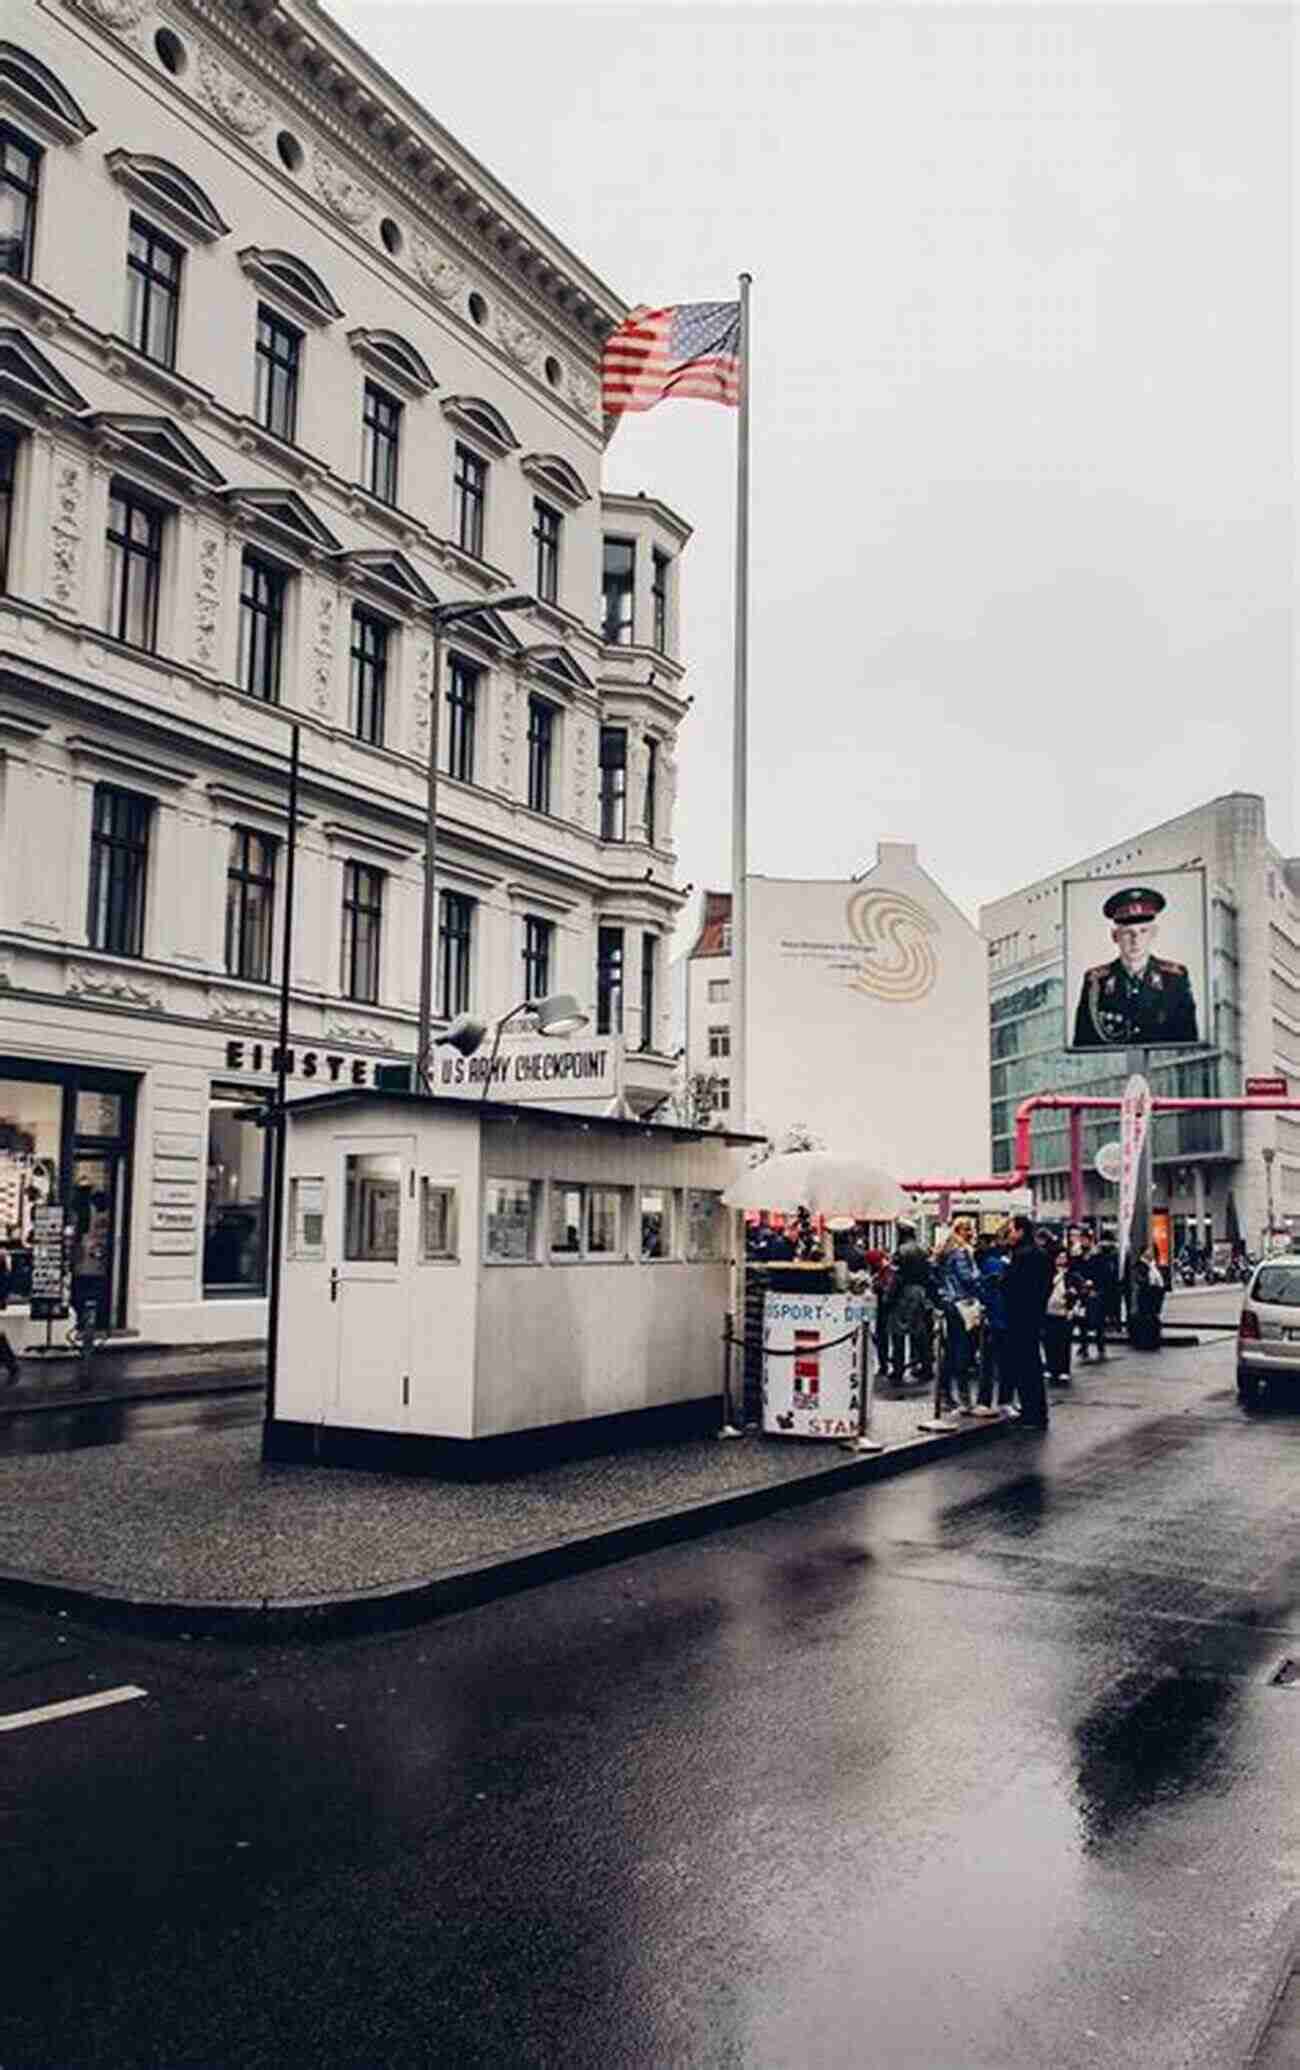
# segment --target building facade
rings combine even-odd
[[[1281,1075],[1300,1087],[1300,861],[1284,857],[1268,839],[1262,797],[1235,793],[1217,799],[993,902],[980,912],[989,957],[991,1123],[995,1170],[1010,1170],[1015,1110],[1027,1093],[1056,1091],[1115,1096],[1126,1082],[1126,1055],[1066,1054],[1061,879],[1094,876],[1142,883],[1145,873],[1200,865],[1207,872],[1211,1016],[1202,1048],[1152,1054],[1150,1082],[1157,1096],[1239,1096],[1246,1075]],[[1167,1216],[1172,1247],[1228,1239],[1259,1250],[1268,1220],[1271,1184],[1274,1220],[1300,1234],[1300,1116],[1214,1113],[1157,1116],[1153,1140],[1156,1209]],[[1036,1116],[1032,1132],[1035,1201],[1040,1212],[1060,1217],[1069,1213],[1069,1137],[1065,1113]],[[1102,1223],[1115,1216],[1118,1191],[1095,1172],[1096,1153],[1119,1133],[1117,1116],[1105,1115],[1084,1123],[1084,1213]]]
[[[849,881],[750,878],[747,883],[746,1107],[748,1124],[775,1141],[798,1125],[832,1148],[859,1151],[897,1178],[976,1179],[990,1168],[987,1123],[986,955],[978,931],[921,866],[913,844],[880,842],[874,867]],[[721,1116],[741,1125],[731,1108],[730,1066],[733,1019],[730,895],[709,892],[687,965],[687,1078]]]
[[[682,997],[685,1019],[682,1031],[686,1102],[700,1122],[725,1126],[730,1116],[731,999],[731,893],[708,889],[701,896],[699,920],[685,958]]]
[[[273,1083],[285,898],[289,721],[301,729],[301,817],[295,869],[290,1069],[303,1085],[360,1084],[415,1053],[427,755],[435,716],[440,766],[434,1028],[467,1008],[490,1019],[552,989],[576,992],[597,1030],[625,1037],[629,1105],[648,1108],[671,1090],[666,948],[679,907],[672,848],[677,731],[686,708],[679,645],[679,560],[690,529],[657,498],[601,496],[600,345],[626,306],[311,2],[31,0],[0,50],[0,1241],[12,1259],[11,1337],[44,1333],[22,1317],[40,1208],[59,1205],[68,1219],[70,1272],[112,1325],[164,1343],[255,1339],[265,1328],[267,1145],[255,1102]],[[434,715],[435,614],[451,602],[483,607],[445,629]]]

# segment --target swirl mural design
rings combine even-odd
[[[883,890],[864,890],[851,896],[845,907],[849,929],[864,953],[863,964],[850,981],[853,987],[873,997],[893,1003],[915,1002],[929,995],[938,977],[938,959],[933,938],[939,927],[922,906],[902,893]]]

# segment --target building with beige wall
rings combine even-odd
[[[283,914],[289,723],[302,728],[302,794],[291,1003],[293,1071],[305,1084],[362,1084],[414,1053],[436,604],[482,604],[443,639],[435,1026],[465,1008],[490,1018],[550,989],[575,991],[601,1031],[625,1035],[629,1105],[647,1108],[671,1090],[666,947],[678,911],[673,842],[677,732],[686,708],[678,637],[680,559],[690,528],[657,496],[603,496],[600,346],[626,306],[309,0],[257,7],[226,0],[32,0],[0,49],[3,200],[0,217],[0,1233],[24,1273],[35,1207],[59,1199],[73,1221],[72,1270],[115,1326],[170,1343],[256,1338],[264,1330],[266,1139],[248,1110],[272,1081]],[[493,600],[524,592],[529,608],[495,613]]]
[[[850,880],[788,880],[755,875],[747,880],[746,1125],[776,1141],[798,1126],[831,1148],[858,1150],[898,1178],[978,1177],[988,1172],[986,953],[978,932],[920,864],[915,844],[881,841],[874,866]],[[722,1125],[739,1126],[730,1079],[735,1014],[730,893],[706,892],[686,966],[686,1065]]]

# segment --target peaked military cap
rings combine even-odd
[[[1119,924],[1151,922],[1163,911],[1167,903],[1165,897],[1157,890],[1147,887],[1134,886],[1115,892],[1105,901],[1102,909],[1105,917]]]

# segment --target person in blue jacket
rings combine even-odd
[[[972,1414],[971,1384],[978,1336],[962,1311],[962,1304],[980,1303],[980,1283],[973,1252],[973,1227],[969,1220],[959,1216],[936,1248],[935,1261],[939,1300],[945,1323],[945,1347],[942,1380],[942,1414]]]
[[[1005,1227],[994,1236],[981,1240],[976,1246],[976,1261],[984,1319],[981,1335],[979,1400],[975,1413],[989,1415],[1014,1413],[1013,1403],[1014,1387],[1006,1359],[1006,1317],[1003,1284],[1008,1262],[1008,1233]]]

